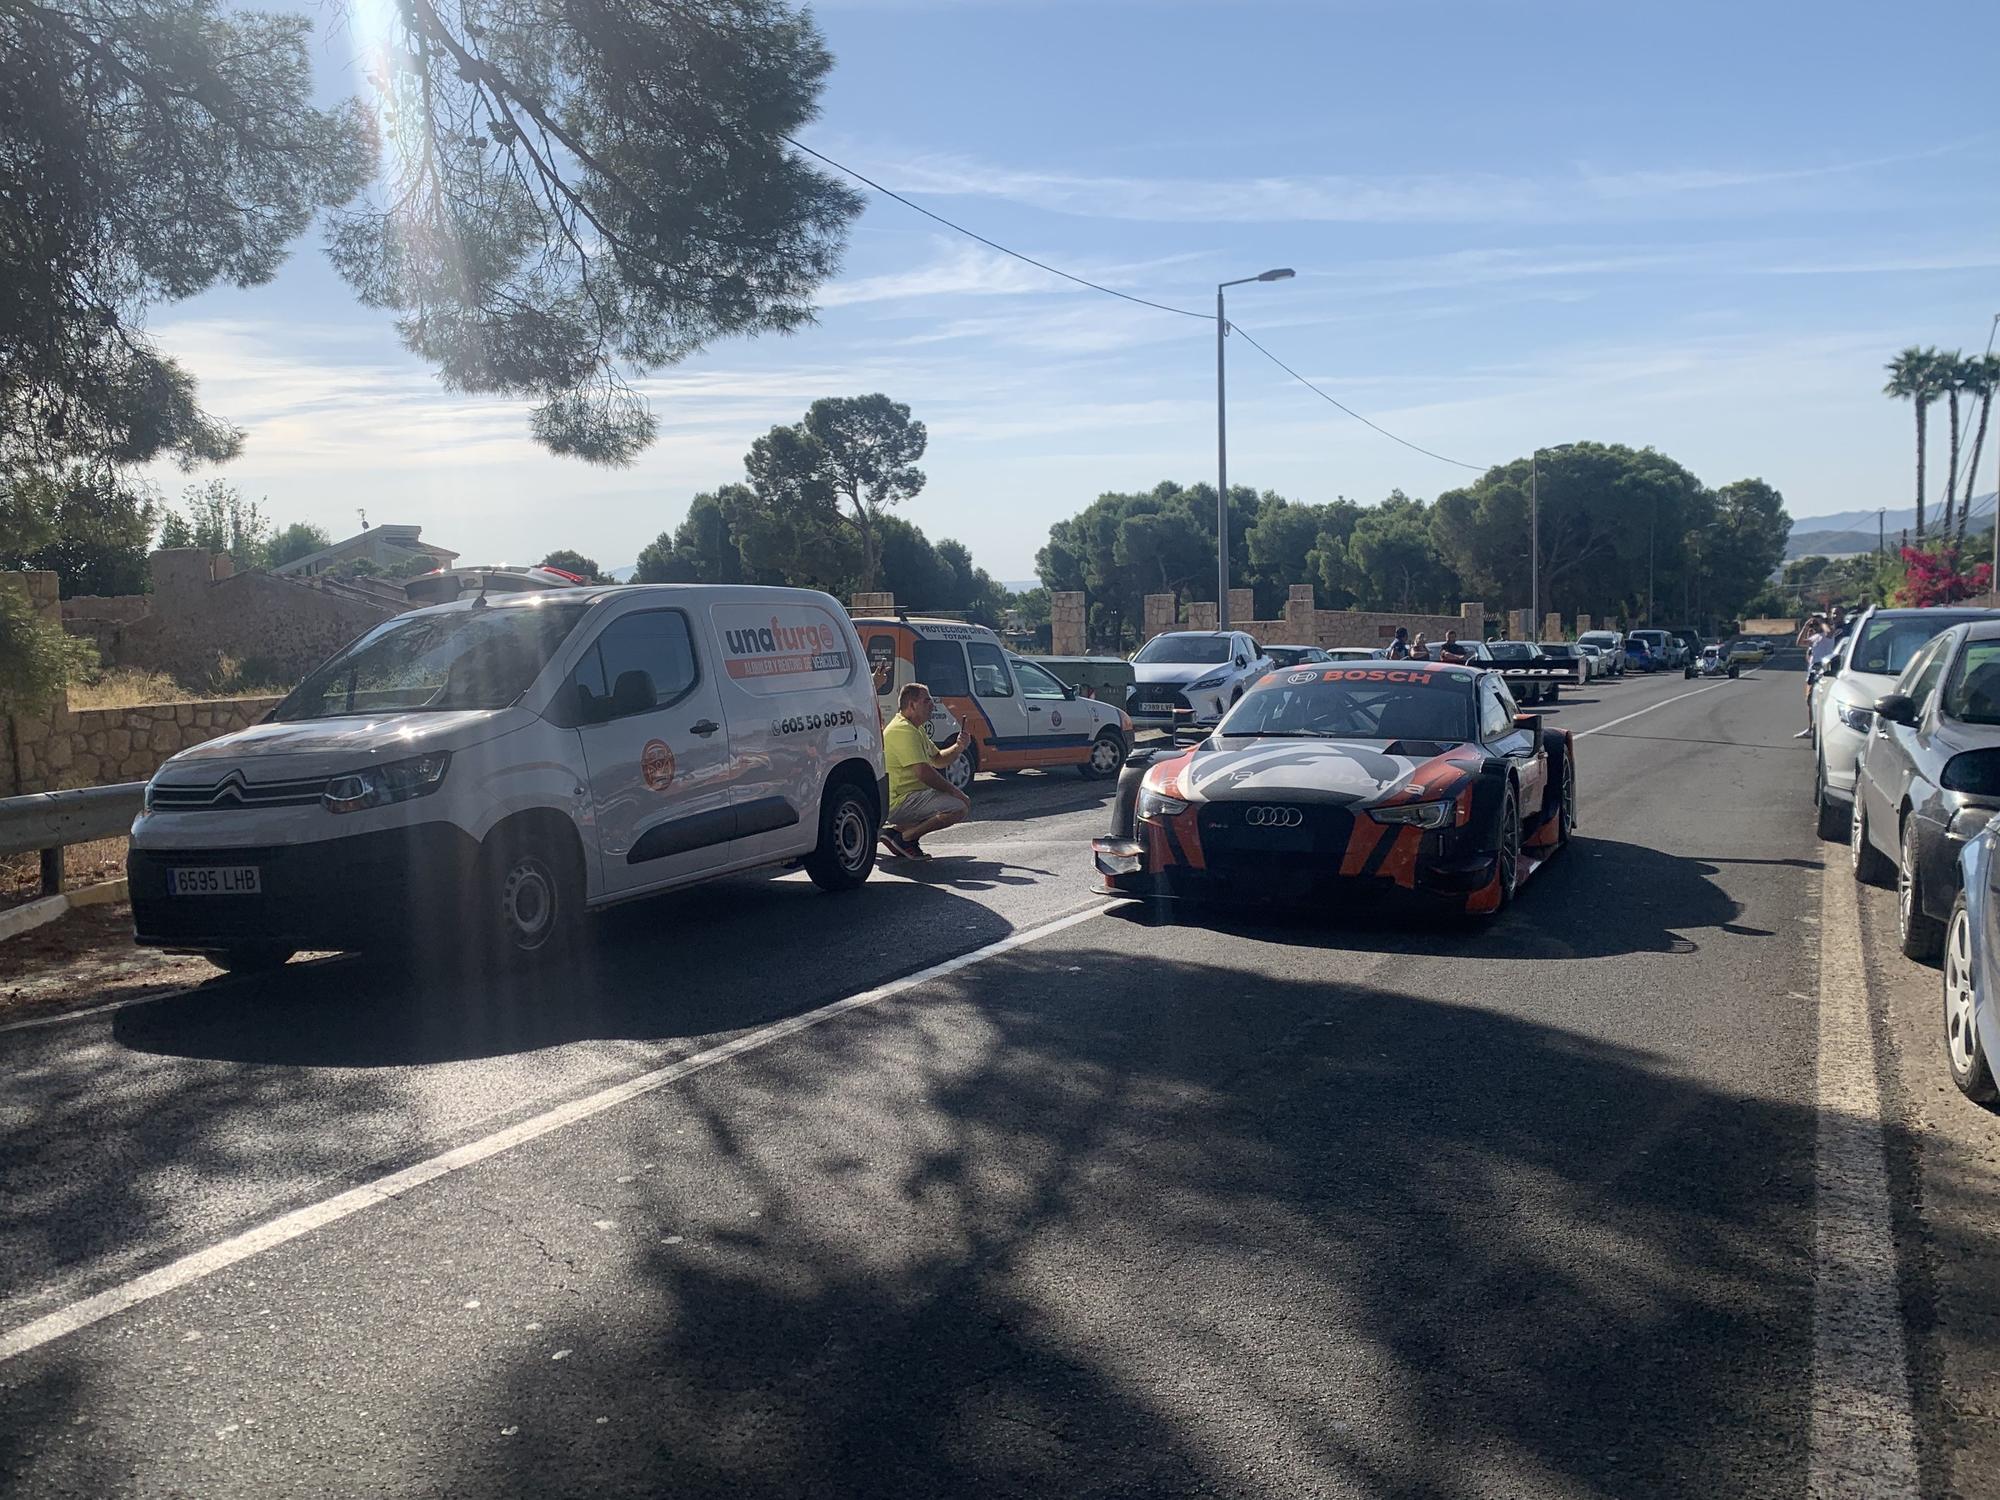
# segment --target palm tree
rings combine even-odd
[[[1933,367],[1933,389],[1945,395],[1949,417],[1949,461],[1943,501],[1945,508],[1939,529],[1940,536],[1953,533],[1954,503],[1961,451],[1961,399],[1969,373],[1968,364],[1961,350],[1936,355]],[[1959,518],[1956,531],[1962,535],[1964,521]]]
[[[1902,351],[1887,367],[1890,377],[1883,390],[1888,397],[1912,400],[1915,410],[1917,439],[1915,505],[1915,534],[1920,544],[1925,532],[1925,495],[1927,406],[1937,395],[1936,369],[1940,357],[1936,349],[1911,346]]]
[[[1989,353],[1977,359],[1966,361],[1965,390],[1979,400],[1979,416],[1970,456],[1966,469],[1960,511],[1962,532],[1974,492],[1977,473],[1996,391],[2000,389],[2000,357]]]

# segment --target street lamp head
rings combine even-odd
[[[1291,268],[1274,268],[1258,275],[1255,279],[1260,282],[1272,282],[1295,277],[1295,271]]]

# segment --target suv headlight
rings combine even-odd
[[[1171,817],[1186,811],[1189,805],[1186,801],[1149,789],[1142,788],[1138,801],[1137,811],[1140,817],[1149,818]]]
[[[1835,706],[1836,715],[1847,728],[1858,733],[1868,733],[1872,726],[1873,713],[1870,708],[1843,700],[1837,700]]]
[[[446,751],[381,766],[333,779],[326,788],[323,799],[328,810],[335,813],[345,813],[407,801],[430,794],[441,784],[451,758]]]
[[[1205,675],[1191,683],[1185,691],[1205,691],[1220,687],[1226,682],[1229,674],[1225,671],[1217,671]]]
[[[1370,816],[1380,823],[1412,825],[1429,830],[1445,826],[1456,813],[1456,801],[1444,800],[1411,803],[1369,810]]]

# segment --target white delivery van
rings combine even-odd
[[[844,610],[827,594],[788,588],[671,585],[536,590],[476,597],[405,614],[376,627],[312,673],[261,725],[181,751],[156,771],[133,831],[127,870],[139,943],[209,953],[232,970],[275,965],[299,949],[365,947],[412,940],[454,951],[474,937],[517,958],[552,953],[575,935],[582,911],[758,866],[798,863],[824,889],[853,888],[870,875],[886,792],[876,698],[862,645]]]

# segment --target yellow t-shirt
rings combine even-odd
[[[883,735],[884,752],[889,784],[889,801],[892,808],[911,792],[923,786],[915,767],[929,763],[936,752],[927,727],[909,721],[900,712],[890,718]]]

